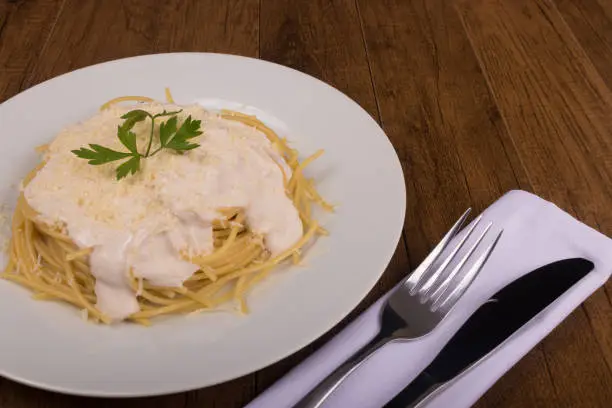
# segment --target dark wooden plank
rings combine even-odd
[[[483,396],[472,408],[500,408],[507,407],[512,408],[553,407],[557,408],[562,406],[551,383],[551,379],[547,370],[545,354],[539,346],[531,351]],[[522,385],[527,382],[531,385],[526,388]]]
[[[612,89],[612,1],[586,0],[582,1],[572,0],[556,0],[556,4],[562,16],[583,48],[609,89]],[[607,295],[612,305],[612,283],[608,282],[607,287]],[[608,362],[611,367],[610,361],[612,357],[608,357]]]
[[[408,211],[406,223],[406,234],[410,260],[421,260],[454,218],[470,205],[481,210],[508,190],[516,188],[531,189],[529,180],[524,171],[459,19],[449,2],[439,1],[416,2],[398,1],[364,2],[359,2],[364,29],[383,125],[406,164],[406,178],[408,182]],[[524,407],[537,406],[544,400],[554,404],[557,400],[541,349],[535,349],[529,358],[523,360],[487,394],[479,402],[479,407],[512,407],[515,401],[521,401]],[[505,390],[520,387],[521,394],[507,395]]]
[[[505,192],[518,187],[529,189],[529,184],[489,92],[483,76],[458,19],[453,10],[444,2],[365,1],[359,2],[375,85],[380,107],[383,126],[405,164],[409,193],[409,208],[406,223],[410,258],[422,259],[443,231],[470,204],[481,210]]]
[[[612,95],[554,6],[548,1],[530,0],[508,3],[475,0],[463,2],[459,9],[472,42],[483,65],[494,95],[529,174],[534,189],[553,201],[559,203],[569,210],[575,209],[580,217],[595,227],[599,225],[604,233],[612,233],[612,214],[606,209],[612,195],[612,146],[609,142],[612,119],[609,114],[612,102]],[[514,59],[514,63],[505,62]]]
[[[612,89],[612,2],[605,0],[600,1],[596,0],[555,0],[556,5],[564,19],[602,77],[608,87]]]
[[[374,95],[367,58],[357,11],[353,0],[297,2],[281,0],[262,0],[261,9],[261,58],[297,69],[318,78],[330,84],[354,99],[377,120],[379,116]],[[331,331],[310,346],[280,362],[258,373],[258,389],[262,391],[327,341],[359,313],[389,289],[409,272],[409,267],[405,246],[402,239],[394,257],[378,285],[371,292],[365,300],[341,323]]]
[[[607,234],[612,233],[612,218],[608,208],[612,198],[612,154],[610,116],[612,96],[608,88],[554,5],[548,0],[518,0],[513,2],[474,0],[460,2],[458,11],[486,74],[488,81],[535,191],[540,195],[556,203],[585,222]],[[584,308],[576,311],[543,342],[546,357],[560,401],[566,401],[572,406],[607,406],[612,397],[612,374],[606,363],[612,350],[608,347],[611,319],[604,314],[609,310],[609,300],[600,294],[587,300]]]
[[[1,0],[0,6],[0,103],[13,96],[22,90],[25,79],[36,64],[38,56],[44,48],[64,0],[13,1]]]
[[[334,1],[318,0],[307,2],[294,2],[283,0],[262,0],[260,29],[261,45],[261,58],[291,67],[323,80],[342,91],[355,100],[375,118],[379,118],[372,87],[371,79],[356,8],[353,0],[338,0]]]
[[[93,408],[107,408],[111,403],[114,408],[145,408],[149,407],[170,408],[184,407],[186,403],[186,394],[179,394],[161,397],[142,398],[132,399],[115,399],[111,400],[69,396],[64,395],[31,388],[27,386],[0,379],[0,407],[7,408],[63,408],[89,406]],[[200,407],[209,407],[206,405],[200,405]]]
[[[602,351],[610,371],[612,371],[612,303],[610,300],[611,289],[607,291],[600,289],[587,300],[584,305],[584,309],[590,325],[595,334],[596,339]],[[612,288],[609,281],[608,288]]]
[[[25,85],[30,86],[47,79],[72,70],[104,61],[150,53],[191,51],[231,53],[254,57],[258,56],[258,28],[259,0],[228,0],[224,1],[172,0],[157,2],[145,0],[88,0],[67,0],[46,50],[40,57],[39,63]]]
[[[11,25],[12,34],[7,38],[5,27],[0,48],[0,63],[10,62],[12,55],[28,55],[11,70],[21,79],[13,80],[22,84],[4,92],[5,77],[3,69],[0,78],[0,90],[8,95],[50,78],[78,68],[109,60],[136,55],[160,52],[197,51],[225,52],[257,57],[259,49],[259,0],[202,1],[198,0],[170,0],[162,2],[153,2],[146,0],[66,0],[50,38],[44,49],[34,46],[35,33],[51,23],[42,21],[52,12],[51,0],[22,0],[11,6],[7,24],[20,17],[15,26]],[[241,407],[253,397],[255,376],[251,375],[219,386],[184,394],[155,398],[120,400],[113,400],[112,405],[136,407],[162,406],[173,407]],[[79,407],[86,403],[101,407],[108,405],[108,401],[65,396],[32,389],[6,380],[0,380],[0,406],[20,408],[39,407]],[[5,49],[5,37],[15,44],[13,50]],[[24,36],[29,40],[24,44],[20,38]],[[27,64],[36,64],[27,68]]]

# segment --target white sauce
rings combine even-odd
[[[80,248],[94,247],[90,260],[92,273],[96,278],[97,307],[112,319],[122,319],[139,310],[135,295],[128,283],[128,271],[133,267],[134,274],[160,286],[181,286],[199,267],[180,258],[179,251],[183,250],[189,253],[209,253],[213,250],[212,220],[224,217],[216,211],[223,207],[244,207],[250,228],[263,236],[266,247],[274,255],[291,247],[302,235],[303,227],[296,209],[285,193],[280,164],[290,178],[290,169],[265,136],[255,129],[237,122],[220,118],[197,105],[182,107],[171,105],[152,104],[137,106],[152,113],[183,108],[179,118],[179,124],[189,115],[202,121],[203,135],[193,140],[201,146],[182,155],[165,150],[141,161],[141,171],[120,181],[116,180],[114,172],[120,162],[93,166],[70,152],[93,142],[121,151],[126,151],[117,138],[117,126],[122,123],[120,116],[133,108],[115,107],[101,113],[82,123],[71,126],[60,132],[45,155],[46,164],[24,190],[25,198],[45,223],[65,225],[69,235]],[[150,124],[149,120],[135,126],[140,151],[145,150]],[[156,119],[156,130],[161,121]]]

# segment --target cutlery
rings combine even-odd
[[[478,274],[494,249],[501,236],[502,230],[497,233],[491,243],[482,251],[482,243],[492,227],[491,222],[482,230],[466,252],[457,256],[480,224],[481,216],[474,220],[458,243],[448,254],[444,252],[451,240],[457,235],[470,213],[469,208],[458,220],[415,271],[396,288],[386,302],[379,317],[380,331],[374,339],[333,372],[296,404],[293,408],[317,408],[322,406],[325,401],[339,386],[347,378],[378,350],[388,343],[415,339],[430,333],[447,315]],[[480,256],[468,267],[468,262],[476,254]]]
[[[426,369],[390,402],[384,407],[389,408],[411,408],[423,405],[432,394],[442,391],[452,380],[480,362],[495,351],[518,330],[529,322],[591,271],[594,267],[593,263],[583,258],[574,258],[559,261],[546,265],[527,274],[507,285],[494,295],[473,314],[451,339]]]

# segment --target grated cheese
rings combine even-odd
[[[129,285],[127,275],[131,267],[135,277],[145,279],[155,285],[178,287],[199,268],[181,257],[181,251],[191,254],[206,254],[213,250],[212,220],[224,217],[217,212],[218,208],[243,207],[250,227],[261,236],[267,249],[274,255],[290,247],[302,236],[303,228],[297,211],[285,192],[281,165],[289,178],[291,170],[263,133],[241,123],[225,119],[206,111],[198,105],[185,106],[154,104],[137,105],[151,113],[184,109],[178,116],[179,124],[189,115],[202,122],[203,135],[194,140],[200,147],[180,155],[166,150],[142,160],[141,171],[120,181],[116,180],[115,169],[121,162],[94,166],[70,152],[93,142],[120,151],[126,150],[117,137],[117,128],[123,121],[120,117],[132,108],[114,106],[81,123],[70,126],[58,134],[44,152],[45,165],[24,190],[25,199],[40,215],[42,221],[62,228],[80,248],[93,248],[89,261],[96,283],[97,307],[112,318],[122,319],[138,310],[137,300]],[[136,123],[133,129],[141,153],[147,144],[150,121]]]

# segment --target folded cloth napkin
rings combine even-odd
[[[549,333],[590,295],[607,281],[612,271],[612,240],[576,220],[551,203],[527,192],[512,190],[483,212],[483,221],[493,221],[495,226],[504,228],[504,234],[496,249],[472,286],[461,299],[449,317],[428,336],[411,342],[385,346],[348,379],[325,403],[325,408],[378,408],[388,402],[421,372],[429,364],[444,345],[475,310],[492,295],[508,283],[541,266],[565,258],[582,257],[594,262],[595,269],[557,300],[534,320],[514,334],[503,346],[478,365],[453,381],[450,385],[427,401],[426,408],[469,407],[508,370]],[[246,408],[285,408],[293,405],[327,375],[375,336],[378,330],[377,316],[388,294],[373,305],[329,342],[249,404]]]

